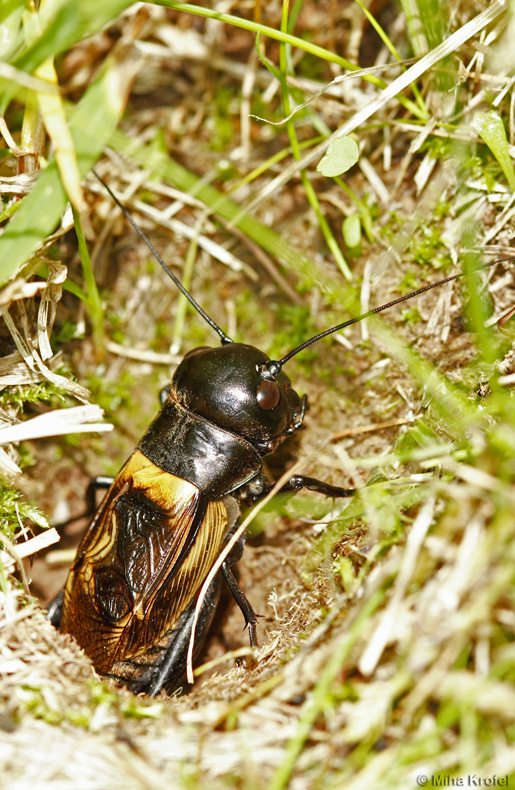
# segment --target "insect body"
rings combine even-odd
[[[142,669],[139,658],[148,664],[148,654],[158,647],[158,663],[144,670],[133,686],[153,693],[180,680],[184,665],[184,649],[192,627],[188,622],[174,635],[179,619],[186,613],[237,520],[241,499],[255,500],[272,488],[262,473],[263,456],[273,451],[282,440],[302,427],[306,401],[298,396],[284,372],[266,377],[271,362],[264,353],[249,345],[230,343],[217,348],[198,348],[189,353],[177,369],[164,407],[110,487],[83,540],[65,586],[60,629],[74,636],[90,657],[98,671],[128,678]],[[229,566],[240,557],[241,547],[222,567],[222,573],[243,612],[252,640],[255,644],[256,615],[234,579]],[[354,492],[297,475],[287,487],[296,490],[306,485],[334,496],[347,496]],[[218,590],[216,584],[206,602],[201,625],[201,638],[208,627]],[[178,653],[178,638],[183,646],[172,670],[162,668],[167,652]],[[167,649],[160,650],[163,639]]]
[[[196,348],[186,355],[174,375],[161,411],[109,488],[82,541],[61,596],[53,603],[49,616],[53,623],[76,638],[100,673],[124,679],[133,690],[156,695],[162,688],[173,690],[183,677],[198,591],[237,524],[240,502],[254,503],[273,488],[262,472],[263,458],[274,450],[285,438],[302,428],[307,401],[296,393],[282,368],[289,359],[311,343],[360,319],[351,319],[310,339],[278,361],[271,361],[266,354],[253,346],[232,342],[198,305],[155,253],[173,280],[223,340],[220,348]],[[252,645],[256,644],[256,614],[238,585],[230,567],[240,558],[244,545],[239,541],[221,566],[221,575],[244,615]],[[196,630],[197,651],[202,647],[217,604],[221,582],[220,575],[213,580],[203,604]],[[295,474],[282,490],[295,491],[305,488],[333,497],[349,497],[355,490],[333,486],[313,478]],[[416,294],[411,294],[367,313],[374,314]],[[420,292],[456,278],[455,276],[415,292]]]

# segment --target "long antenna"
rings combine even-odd
[[[301,351],[323,338],[374,315],[430,290],[460,278],[466,276],[466,273],[459,273],[419,289],[404,296],[398,298],[388,303],[375,308],[357,317],[348,320],[326,330],[305,341],[287,354],[280,361],[271,361],[262,365],[260,371],[263,378],[274,378],[279,372],[284,364]],[[493,261],[475,269],[472,273],[486,269],[496,264],[515,260],[515,256],[511,256]]]
[[[232,340],[201,307],[168,266],[157,251],[150,240],[141,228],[137,224],[128,210],[107,184],[93,168],[93,173],[109,194],[114,201],[122,211],[129,222],[150,250],[161,266],[167,274],[173,281],[180,291],[203,318],[217,333],[220,336],[223,346],[233,342]]]
[[[260,374],[265,379],[274,379],[286,362],[306,348],[323,338],[359,322],[363,320],[442,285],[464,277],[468,273],[459,273],[423,287],[417,290],[371,310],[357,317],[349,319],[317,334],[299,345],[278,361],[271,360],[262,364],[260,368]],[[220,336],[223,346],[234,342],[202,308],[164,261],[153,245],[149,238],[137,224],[128,210],[99,174],[93,169],[93,173],[109,194],[167,274],[194,308],[215,331]],[[475,269],[471,273],[478,272],[500,263],[515,261],[515,256],[509,256],[488,263]]]

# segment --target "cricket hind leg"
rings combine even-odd
[[[197,600],[196,596],[184,611],[170,635],[169,642],[154,664],[150,665],[148,656],[143,673],[137,678],[128,680],[123,678],[129,689],[135,693],[145,693],[152,697],[157,695],[163,689],[171,693],[184,683],[188,649],[190,641]],[[237,542],[221,566],[221,573],[217,574],[208,589],[200,610],[196,629],[193,656],[194,661],[198,658],[203,649],[220,600],[222,577],[245,618],[245,627],[249,627],[249,638],[251,646],[257,646],[256,626],[258,617],[239,585],[232,571],[232,567],[241,559],[245,543],[243,535]]]
[[[133,693],[145,693],[153,698],[163,689],[170,693],[183,685],[185,680],[187,656],[196,609],[197,597],[195,597],[182,614],[176,625],[170,633],[168,643],[158,656],[154,663],[150,665],[148,659],[144,670],[139,677],[130,678],[113,675],[116,679],[121,679]],[[193,656],[194,661],[198,658],[202,651],[219,602],[221,583],[221,577],[218,573],[208,589],[200,610],[196,628]],[[124,662],[132,673],[138,665],[134,662]]]

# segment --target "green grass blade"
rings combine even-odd
[[[501,15],[506,12],[506,3],[501,0],[495,0],[486,9],[464,25],[441,44],[422,58],[397,78],[377,96],[359,110],[348,120],[344,123],[321,144],[312,148],[310,152],[304,155],[300,161],[296,161],[286,167],[261,190],[259,196],[250,202],[247,208],[252,211],[257,205],[274,193],[290,180],[293,175],[323,155],[333,139],[347,135],[354,131],[377,112],[386,106],[386,103],[396,96],[403,90],[421,77],[440,60],[460,47],[468,40]]]
[[[483,112],[477,112],[474,116],[472,125],[491,151],[497,160],[505,176],[511,191],[515,193],[515,171],[512,160],[510,155],[506,133],[502,120],[498,113],[493,110],[487,113]]]
[[[18,68],[29,72],[34,70],[40,63],[48,57],[53,57],[67,50],[75,43],[85,37],[92,35],[117,16],[131,4],[130,0],[54,0],[45,4],[38,16],[42,30],[39,37],[11,61]]]
[[[345,661],[360,635],[362,628],[373,613],[382,603],[386,592],[379,589],[364,605],[345,635],[337,649],[326,666],[311,695],[304,708],[299,720],[297,732],[286,747],[286,757],[277,770],[267,790],[283,790],[287,785],[301,751],[317,718],[324,710],[331,687],[340,672]]]
[[[401,57],[390,39],[379,23],[362,2],[361,0],[355,0],[360,7],[363,13],[382,41],[392,55],[396,60],[400,61]],[[413,93],[419,106],[421,111],[425,114],[427,114],[427,108],[423,98],[418,88],[414,82],[412,86]]]
[[[41,242],[55,230],[64,213],[67,202],[67,196],[59,175],[55,158],[52,157],[46,170],[41,173],[33,190],[25,199],[22,208],[14,215],[0,240],[0,286],[16,275],[20,268],[34,253]],[[130,82],[127,63],[108,58],[100,76],[90,87],[77,107],[71,115],[70,128],[76,151],[79,168],[82,178],[87,174],[98,158],[105,144],[111,135],[124,109],[126,92]]]
[[[0,3],[0,28],[2,32],[0,39],[0,61],[8,61],[14,54],[16,50],[20,45],[22,40],[22,30],[21,26],[23,13],[25,6],[24,0],[11,0],[11,2]]]
[[[322,47],[315,45],[308,41],[296,37],[285,31],[279,31],[261,24],[243,18],[172,0],[153,0],[154,4],[163,6],[206,18],[213,19],[248,30],[256,34],[260,33],[286,44],[297,47],[328,62],[335,63],[341,67],[353,71],[359,70],[359,66]],[[421,110],[417,104],[403,96],[397,96],[398,100],[408,111],[421,120],[427,120],[427,113]],[[374,75],[368,75],[362,77],[367,81],[381,88],[385,88],[386,83]]]
[[[348,280],[352,280],[352,274],[321,209],[317,194],[304,169],[300,173],[307,199],[317,218],[320,230],[343,276]],[[289,117],[291,113],[290,93],[287,78],[289,71],[293,70],[291,63],[291,48],[288,44],[280,43],[280,81],[283,99],[283,109],[288,120],[286,125],[291,147],[296,160],[301,160],[301,152],[293,118]],[[283,10],[281,24],[281,30],[286,31],[288,27],[288,3],[283,1]]]
[[[103,349],[105,338],[102,304],[96,283],[91,262],[84,232],[79,212],[73,207],[73,214],[78,245],[86,292],[86,301],[91,321],[95,346],[99,349]]]
[[[316,45],[292,35],[285,31],[280,31],[257,22],[233,15],[220,12],[187,3],[177,2],[173,0],[153,0],[153,5],[158,5],[202,17],[217,20],[224,23],[247,30],[255,34],[260,33],[281,42],[304,50],[326,61],[335,63],[345,69],[356,70],[360,67],[322,47]]]

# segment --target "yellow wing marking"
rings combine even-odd
[[[100,672],[108,672],[114,661],[128,659],[143,654],[156,644],[173,625],[197,592],[219,552],[227,526],[227,513],[224,503],[219,501],[209,503],[191,548],[179,562],[181,554],[190,539],[200,500],[196,486],[161,470],[138,450],[129,459],[113,483],[85,535],[66,583],[61,629],[74,635]]]

